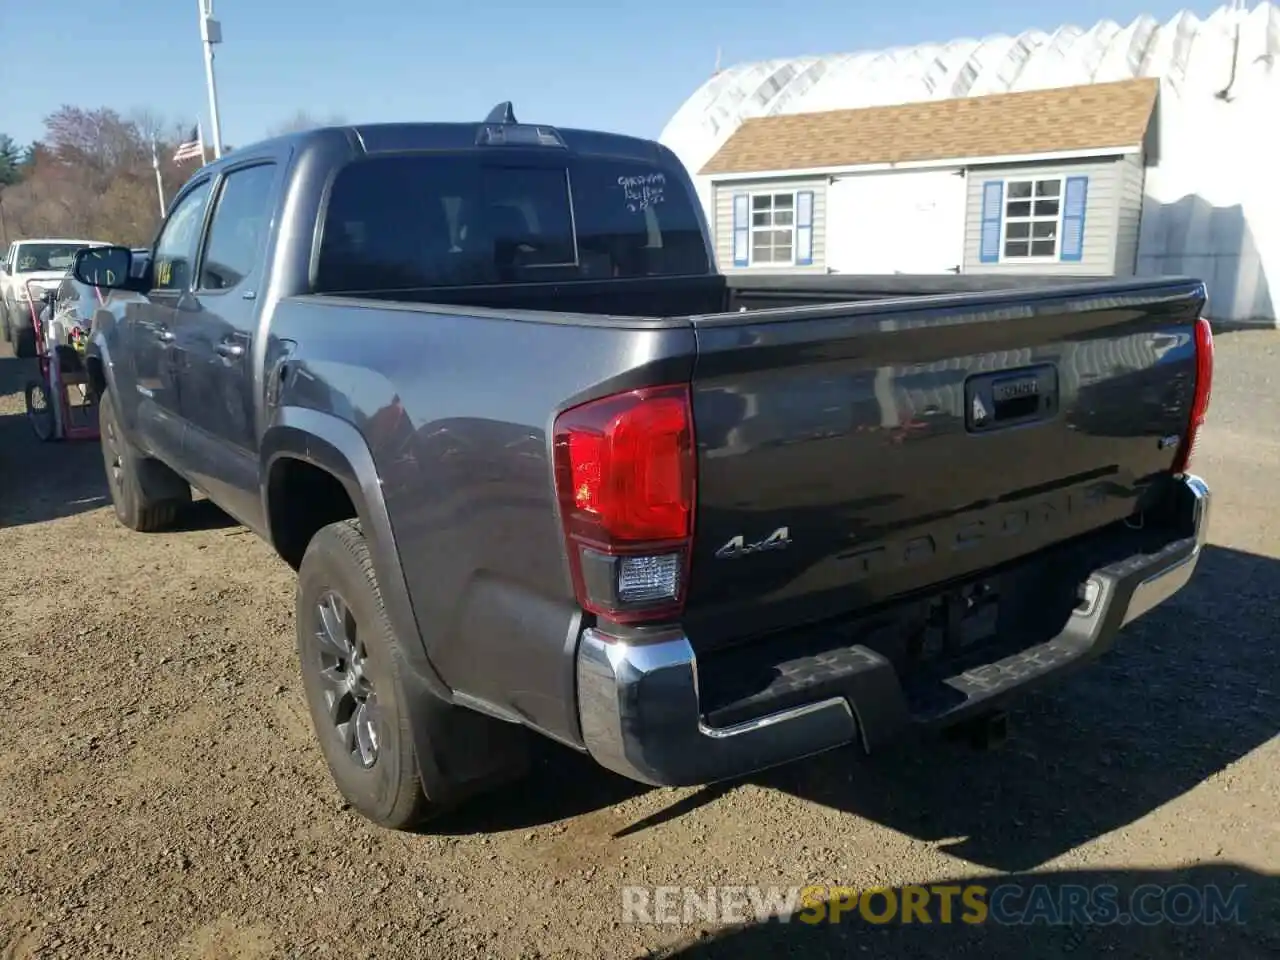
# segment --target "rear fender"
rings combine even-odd
[[[458,705],[430,661],[422,641],[422,633],[410,599],[378,472],[365,439],[352,424],[333,415],[307,408],[289,406],[278,408],[275,421],[262,439],[261,458],[263,516],[270,517],[268,477],[274,464],[283,457],[297,459],[326,471],[342,483],[354,505],[368,543],[383,602],[394,633],[401,692],[409,710],[421,776],[429,798],[445,806],[493,782],[507,779],[527,763],[527,732],[521,726],[496,719]]]

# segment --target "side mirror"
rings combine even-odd
[[[82,283],[101,288],[144,292],[148,287],[143,278],[134,276],[132,270],[133,255],[130,248],[119,246],[104,246],[81,249],[77,252],[72,269],[73,276]]]

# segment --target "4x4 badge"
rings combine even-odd
[[[735,536],[716,551],[715,556],[719,559],[734,559],[766,551],[785,549],[792,543],[787,525],[776,529],[768,537],[758,541],[747,543],[742,535]]]

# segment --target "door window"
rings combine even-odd
[[[214,291],[234,288],[254,274],[264,255],[267,237],[272,218],[272,204],[275,169],[274,164],[260,164],[231,172],[224,179],[218,195],[200,267],[199,290]]]
[[[153,290],[166,291],[180,291],[189,289],[192,269],[206,205],[211,187],[210,181],[206,181],[182,198],[165,225],[156,243],[154,258],[155,262]]]

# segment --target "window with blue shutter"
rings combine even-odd
[[[799,191],[796,196],[796,238],[795,261],[797,265],[813,265],[813,209],[814,193],[810,191]]]
[[[1003,181],[995,180],[984,182],[981,215],[981,233],[979,259],[981,263],[997,263],[1000,259],[1001,225],[1003,202]]]
[[[1067,262],[1080,262],[1083,257],[1083,241],[1087,204],[1088,176],[1075,176],[1067,178],[1064,193],[1060,260]]]
[[[734,267],[746,267],[749,263],[750,218],[749,197],[747,193],[736,193],[733,197],[732,259]]]

